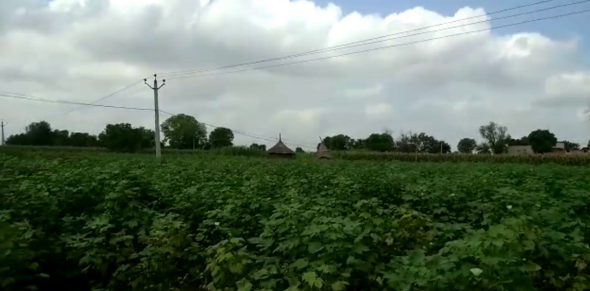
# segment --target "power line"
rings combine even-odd
[[[273,65],[250,68],[232,71],[223,72],[191,76],[186,76],[167,78],[170,80],[190,78],[197,78],[209,76],[230,74],[248,71],[257,70],[280,67],[312,62],[336,58],[351,55],[386,49],[404,46],[421,43],[447,38],[469,34],[489,31],[497,29],[515,26],[539,21],[552,19],[590,12],[590,9],[584,10],[552,16],[534,19],[500,26],[464,32],[438,37],[417,41],[399,44],[385,46],[358,51],[342,54],[314,59],[310,59],[292,62]],[[587,0],[582,2],[587,2]]]
[[[442,30],[430,31],[408,35],[391,39],[381,40],[384,38],[428,29],[477,18],[494,15],[505,12],[555,1],[556,0],[546,0],[533,3],[521,5],[492,12],[470,17],[455,20],[405,31],[398,32],[381,36],[353,42],[328,47],[290,55],[236,64],[232,65],[228,65],[204,69],[180,71],[174,71],[162,73],[170,77],[179,75],[200,73],[244,66],[281,60],[294,58],[312,54],[320,53],[354,47],[362,45],[366,45],[406,37],[439,31]],[[498,20],[553,9],[582,3],[586,1],[579,2],[561,5],[535,11],[497,18],[492,20]],[[467,24],[471,25],[484,22],[488,22],[488,20]],[[370,42],[375,40],[379,40],[381,41]],[[456,26],[451,28],[458,28]]]
[[[138,80],[140,81],[135,82],[120,89],[90,103],[88,104],[95,104],[99,102],[114,96],[119,93],[126,90],[139,84],[142,80]],[[53,118],[69,114],[69,113],[82,109],[86,107],[86,105],[81,107],[80,107],[61,113],[57,114],[49,118]],[[139,89],[141,90],[137,90],[130,94],[129,95],[135,94],[136,93],[144,89],[144,88]]]
[[[41,98],[23,94],[18,93],[4,92],[0,92],[0,97],[17,99],[34,101],[51,103],[70,104],[75,105],[90,106],[107,108],[122,109],[128,110],[147,111],[151,111],[154,110],[150,108],[146,108],[128,107],[122,106],[106,105],[87,103],[71,101],[64,100],[54,99]]]

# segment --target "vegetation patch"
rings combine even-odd
[[[337,160],[321,163],[312,159],[274,160],[219,156],[170,157],[164,164],[139,156],[96,155],[77,158],[19,156],[0,154],[0,285],[2,290],[62,290],[66,285],[73,290],[427,290],[586,290],[590,287],[587,265],[590,261],[588,242],[590,216],[590,168],[572,166],[480,163],[419,163]]]

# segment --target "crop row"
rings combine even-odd
[[[332,161],[327,163],[306,159],[292,161],[200,156],[172,159],[161,165],[149,159],[104,156],[77,160],[15,157],[0,154],[0,234],[0,267],[0,285],[3,290],[61,290],[65,281],[72,290],[298,290],[590,290],[590,275],[586,267],[590,262],[590,168],[554,165],[406,163]]]
[[[535,164],[552,163],[564,165],[590,165],[590,154],[553,154],[531,155],[510,155],[506,154],[494,155],[468,154],[425,154],[403,153],[385,153],[363,152],[336,152],[332,155],[339,159],[350,160],[368,160],[391,161],[424,162],[465,162],[488,163],[512,163]]]
[[[424,154],[389,152],[385,153],[362,151],[335,151],[331,153],[335,159],[350,160],[402,161],[413,162],[465,162],[488,163],[512,163],[535,164],[551,163],[565,165],[590,165],[590,154],[554,154],[532,155],[506,155],[450,154]],[[85,154],[109,153],[105,148],[65,147],[43,147],[21,146],[6,146],[0,148],[0,153],[4,153],[19,156],[37,155],[70,157],[72,153]],[[266,152],[256,149],[252,149],[245,147],[230,147],[221,149],[207,150],[187,150],[163,149],[163,155],[168,156],[188,155],[195,156],[232,156],[265,157]],[[308,158],[313,156],[307,153],[296,155],[300,158]],[[143,150],[141,154],[153,154],[153,150]]]

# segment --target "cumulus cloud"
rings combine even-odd
[[[389,128],[395,131],[424,131],[455,146],[462,137],[477,137],[477,127],[490,121],[502,122],[514,136],[524,135],[537,128],[550,128],[560,138],[583,142],[588,140],[586,120],[582,118],[590,104],[590,73],[577,65],[578,44],[576,39],[554,39],[537,32],[506,34],[485,32],[299,64],[237,73],[206,76],[220,71],[175,76],[166,72],[203,69],[289,55],[484,14],[483,8],[459,8],[454,15],[445,15],[420,7],[402,11],[381,11],[385,16],[345,13],[336,5],[320,6],[309,1],[265,0],[104,0],[1,0],[0,6],[0,80],[2,91],[21,93],[38,97],[90,102],[155,73],[170,79],[160,93],[160,107],[168,112],[189,114],[204,122],[266,137],[283,137],[309,149],[317,144],[317,137],[342,133],[358,138]],[[78,106],[1,98],[0,117],[8,121],[7,134],[20,133],[29,122],[47,119],[55,128],[99,133],[107,123],[127,122],[153,128],[153,112],[87,107],[62,115]],[[443,31],[437,31],[360,47],[343,49],[253,66],[262,66],[331,56],[388,45],[392,46],[463,32],[491,27],[487,22]],[[148,108],[153,106],[151,91],[140,83],[100,103],[102,104]],[[236,134],[236,143],[267,142]]]

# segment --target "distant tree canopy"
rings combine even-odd
[[[557,139],[554,134],[547,130],[538,129],[531,132],[528,136],[528,141],[531,147],[535,153],[547,153],[552,151],[552,148],[557,144]]]
[[[155,134],[153,130],[142,127],[134,127],[129,123],[107,124],[105,128],[98,136],[79,132],[71,132],[64,130],[52,129],[49,123],[45,121],[31,123],[25,128],[25,132],[9,136],[5,142],[9,145],[58,146],[87,147],[103,147],[113,151],[124,152],[135,152],[145,149],[154,148],[155,140]],[[169,142],[170,147],[180,149],[203,148],[208,145],[207,140],[205,125],[198,122],[194,117],[182,114],[171,116],[161,124],[165,142]],[[214,146],[220,146],[231,145],[233,140],[233,133],[228,128],[222,128],[216,132],[212,132]]]
[[[339,134],[331,137],[329,136],[323,139],[323,141],[327,148],[331,150],[348,150],[352,148],[351,144],[352,140],[349,136],[343,134]]]
[[[524,136],[519,139],[513,139],[511,138],[508,143],[509,145],[514,146],[525,146],[530,145],[529,141],[528,136]]]
[[[443,141],[438,140],[432,136],[429,135],[423,132],[421,133],[410,133],[405,134],[401,134],[399,138],[396,141],[395,145],[397,151],[409,153],[413,152],[424,153],[448,153],[452,150],[449,144]]]
[[[490,151],[494,154],[500,154],[506,152],[511,138],[507,131],[507,127],[499,125],[494,122],[490,122],[489,124],[480,126],[479,132],[484,142],[480,145],[480,149]]]
[[[477,146],[477,141],[476,143],[475,139],[469,138],[464,138],[460,140],[457,146],[457,150],[461,153],[473,153],[475,150]]]
[[[178,114],[170,117],[163,122],[161,126],[164,137],[164,141],[168,143],[171,148],[180,149],[189,149],[204,148],[207,142],[207,133],[206,126],[203,124],[198,122],[195,117],[184,114]]]
[[[564,145],[566,150],[570,151],[571,150],[580,150],[581,148],[579,143],[572,142],[568,141],[563,141]]]
[[[103,132],[98,137],[101,145],[113,151],[126,152],[137,152],[149,148],[153,148],[155,144],[155,136],[154,132],[143,127],[135,128],[130,124],[126,123],[121,123],[119,124],[108,124]]]
[[[215,148],[228,147],[233,145],[234,134],[233,133],[231,129],[222,127],[217,127],[219,128],[216,128],[210,133],[209,138],[209,143],[211,147],[211,148]]]
[[[249,146],[250,149],[256,149],[264,151],[268,150],[267,149],[265,144],[260,144],[254,143]]]
[[[142,127],[134,127],[129,123],[108,124],[98,136],[80,132],[70,132],[66,130],[52,129],[51,125],[45,121],[31,123],[25,128],[25,132],[9,136],[5,142],[9,145],[57,146],[88,147],[104,147],[113,151],[128,152],[136,152],[141,150],[154,148],[155,135],[153,130]],[[451,152],[451,146],[446,142],[424,132],[416,133],[403,133],[394,138],[392,131],[387,129],[380,133],[371,133],[365,138],[353,138],[343,133],[323,137],[323,143],[330,150],[340,151],[353,150],[363,150],[381,152],[427,153],[435,154]],[[223,127],[217,127],[208,134],[204,123],[200,123],[195,117],[184,114],[179,114],[169,117],[160,125],[164,136],[162,146],[177,149],[202,149],[206,150],[234,146],[234,133],[231,129]],[[555,135],[547,130],[538,129],[518,139],[511,138],[507,128],[494,122],[479,127],[479,133],[482,139],[479,143],[473,138],[462,138],[457,145],[457,151],[462,153],[495,154],[506,153],[509,145],[530,145],[536,153],[550,152],[557,141]],[[580,144],[563,140],[566,150],[577,150],[581,148]],[[268,150],[265,144],[252,143],[248,148],[264,151]],[[304,149],[297,147],[295,151],[299,153]]]
[[[384,133],[378,134],[373,132],[365,141],[365,145],[366,149],[373,151],[385,152],[386,151],[392,151],[394,148],[394,142],[393,138],[390,134]]]
[[[6,140],[6,144],[11,145],[21,145],[44,146],[62,146],[85,147],[96,147],[100,145],[96,136],[85,133],[73,132],[71,133],[66,130],[53,130],[48,122],[44,121],[40,122],[34,122],[27,126],[24,133],[9,136]]]

